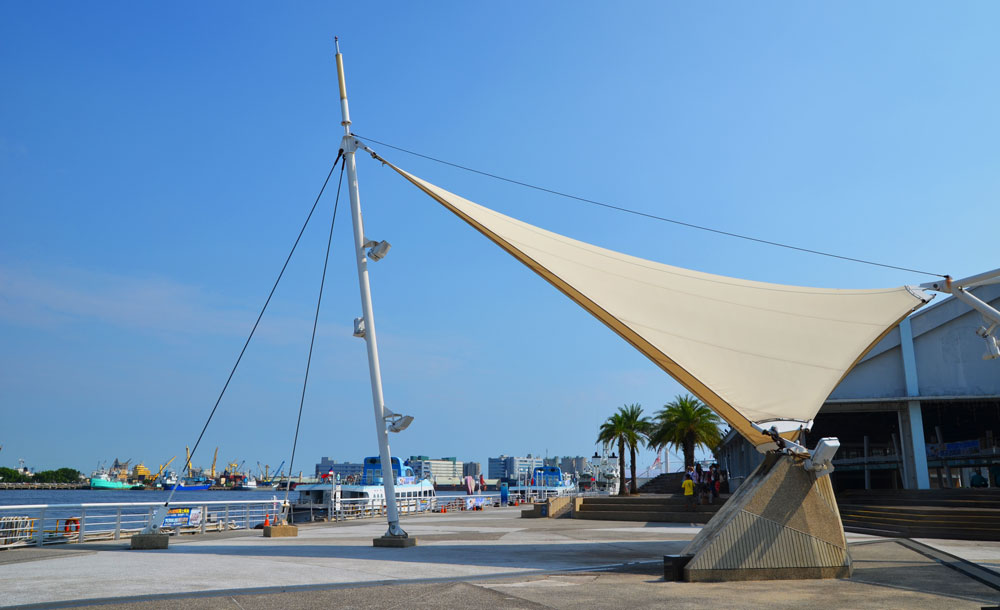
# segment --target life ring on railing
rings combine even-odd
[[[64,529],[64,533],[75,532],[79,532],[80,522],[79,517],[71,517],[66,519]],[[71,527],[73,528],[71,531]]]

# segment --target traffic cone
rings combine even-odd
[[[270,525],[269,516],[267,513],[265,516],[264,526],[267,527],[271,526]]]

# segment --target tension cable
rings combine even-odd
[[[283,265],[266,300],[234,365],[195,443],[188,459],[192,459],[216,411],[259,324],[294,253],[336,167],[343,155],[342,149],[338,154],[327,176]],[[180,483],[174,485],[164,506],[168,506]]]
[[[656,215],[547,188],[501,176],[416,152],[360,135],[355,133],[355,137],[425,159],[502,181],[573,200],[646,218],[704,231],[754,242],[837,259],[897,270],[939,277],[947,277],[947,275],[893,265],[816,250],[712,228]]]
[[[286,484],[286,492],[283,506],[288,506],[288,498],[291,487],[291,479],[300,426],[310,369],[319,316],[332,242],[332,237],[335,224],[345,166],[345,162],[342,162],[340,175],[330,229],[318,297],[304,377],[296,427],[291,456],[289,463],[289,475]],[[289,509],[288,520],[290,524],[292,516]]]

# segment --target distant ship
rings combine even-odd
[[[207,490],[212,486],[212,482],[204,477],[185,477],[180,482],[180,483],[169,489],[175,489],[180,491],[189,490]]]
[[[355,516],[381,510],[385,507],[386,501],[379,457],[365,457],[362,474],[348,476],[344,484],[337,483],[334,475],[323,475],[329,482],[313,484],[298,484],[294,489],[300,493],[294,507],[301,511],[322,512],[331,507],[336,511]],[[396,498],[401,512],[420,512],[434,508],[436,492],[430,480],[417,478],[409,465],[400,463],[398,458],[392,456],[391,461],[394,478]]]
[[[190,491],[195,490],[206,490],[211,487],[212,482],[204,477],[186,477],[179,480],[175,472],[169,471],[160,476],[157,482],[157,487],[167,490]]]
[[[109,471],[103,468],[93,471],[90,481],[90,485],[91,489],[113,489],[117,490],[126,489],[142,489],[145,487],[141,484],[134,484],[114,478]]]
[[[525,496],[548,497],[569,495],[577,491],[577,485],[571,476],[565,476],[559,467],[549,466],[535,467],[530,479],[509,488],[510,494],[519,494]]]
[[[241,482],[233,487],[233,491],[254,491],[258,489],[258,485],[257,480],[253,477],[248,477],[241,480]]]

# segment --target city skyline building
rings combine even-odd
[[[316,464],[315,471],[315,476],[319,477],[332,471],[334,475],[339,475],[342,480],[350,475],[360,475],[363,470],[363,464],[359,463],[339,462],[328,457],[322,457],[319,463]]]
[[[430,478],[433,482],[442,479],[461,479],[464,475],[464,462],[458,460],[454,457],[448,457],[437,459],[431,459],[427,456],[410,456],[409,460],[409,464],[413,469],[415,475],[419,478]]]
[[[530,475],[534,468],[544,466],[544,459],[540,457],[534,457],[530,454],[524,457],[508,456],[501,454],[501,456],[489,458],[488,465],[488,477],[491,479],[517,479],[517,478]]]

